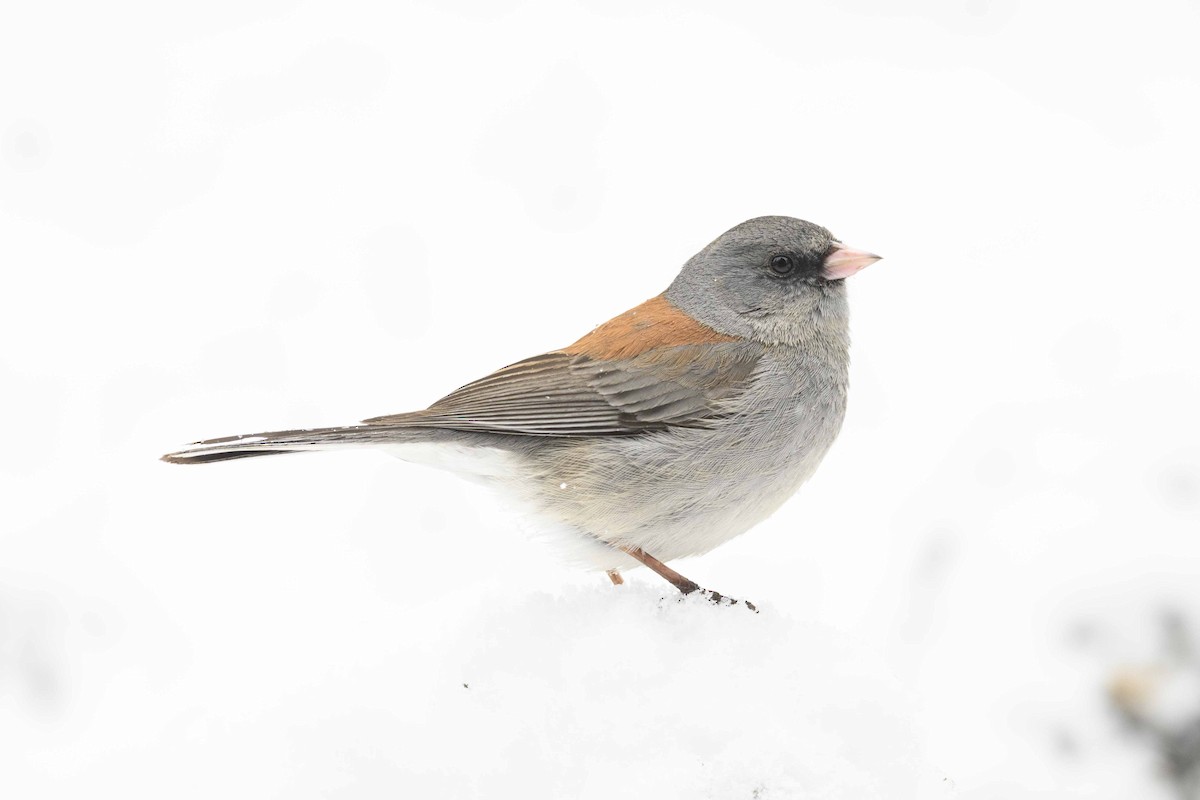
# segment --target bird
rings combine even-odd
[[[203,440],[161,457],[171,464],[195,464],[344,448],[378,449],[408,461],[439,467],[494,488],[533,523],[569,544],[568,559],[605,572],[614,585],[623,583],[621,570],[645,565],[686,595],[698,592],[716,604],[755,606],[702,587],[668,566],[667,562],[708,552],[768,518],[811,477],[839,434],[846,411],[850,344],[846,279],[881,257],[846,245],[820,225],[788,216],[762,216],[735,225],[688,259],[664,292],[598,326],[572,344],[518,361],[461,387],[422,410],[373,417],[349,426],[266,432]]]

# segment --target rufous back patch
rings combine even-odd
[[[659,295],[599,326],[576,342],[560,351],[570,355],[583,355],[596,360],[610,360],[634,357],[655,348],[740,341],[737,337],[725,335],[697,321],[671,304],[664,295]]]

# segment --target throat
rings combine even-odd
[[[751,318],[750,323],[754,330],[754,337],[765,344],[798,347],[820,351],[847,352],[849,347],[849,314],[844,288],[839,285],[835,287],[820,287],[815,291],[806,292],[793,298],[780,310]]]

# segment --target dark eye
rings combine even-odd
[[[784,276],[790,274],[794,268],[794,263],[791,257],[783,255],[776,255],[770,261],[770,269],[777,275]]]

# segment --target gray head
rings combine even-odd
[[[843,280],[880,257],[842,245],[826,228],[803,220],[780,216],[765,216],[746,221],[724,233],[688,261],[667,292],[668,301],[721,333],[753,339],[768,344],[797,344],[823,332],[844,336],[848,317]]]

